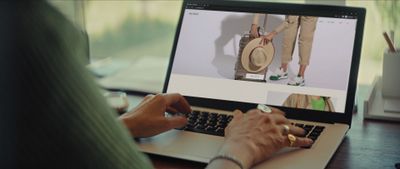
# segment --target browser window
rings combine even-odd
[[[271,12],[260,13],[234,12],[225,9],[205,5],[189,4],[185,10],[174,56],[167,92],[178,92],[187,96],[272,105],[325,111],[330,112],[344,113],[350,73],[357,20],[355,15],[347,14],[334,14],[327,16],[309,16],[289,13],[285,10],[281,13]],[[257,31],[262,38],[275,30],[276,34],[269,43],[265,44],[258,38],[251,37],[250,30],[255,19],[259,27]],[[303,76],[299,77],[301,64],[306,66]],[[279,72],[283,64],[287,64],[287,70]],[[250,50],[245,47],[251,43],[254,44]]]

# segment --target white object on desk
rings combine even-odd
[[[384,104],[389,105],[388,104],[396,106],[400,105],[400,99],[395,100],[391,99],[392,100],[385,99],[382,95],[382,79],[379,75],[379,77],[376,77],[372,85],[373,86],[371,90],[367,95],[366,100],[364,100],[364,118],[367,119],[374,119],[392,121],[396,121],[400,122],[400,113],[393,111],[389,111],[384,109]]]
[[[400,71],[400,50],[396,49],[397,52],[390,52],[389,50],[385,51],[383,62],[382,83],[382,95],[385,101],[383,107],[385,111],[395,112],[399,112],[400,114],[400,77],[398,74]]]
[[[388,98],[396,99],[400,99],[400,78],[399,74],[400,70],[400,49],[396,49],[397,52],[390,52],[389,50],[385,51],[383,59],[383,63],[382,82],[383,82],[382,93],[383,97]],[[400,108],[396,110],[400,111]]]

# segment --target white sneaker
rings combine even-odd
[[[281,67],[279,70],[269,77],[269,79],[274,81],[283,79],[287,79],[288,77],[288,73],[283,71],[283,70]]]
[[[305,86],[305,80],[302,76],[298,75],[298,76],[294,78],[295,79],[290,81],[289,80],[288,85],[297,86]]]

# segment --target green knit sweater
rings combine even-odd
[[[117,120],[117,115],[110,108],[99,92],[99,89],[92,77],[85,68],[83,62],[84,57],[82,38],[81,33],[61,14],[47,3],[39,1],[21,2],[1,3],[11,8],[11,12],[13,16],[13,36],[8,43],[13,43],[14,51],[2,56],[2,71],[7,73],[7,84],[2,86],[2,91],[7,91],[0,97],[13,99],[12,105],[5,105],[6,110],[15,113],[16,125],[16,150],[17,168],[89,168],[98,169],[102,168],[119,169],[137,168],[135,169],[152,168],[150,161],[143,153],[139,152],[132,138],[121,122]]]

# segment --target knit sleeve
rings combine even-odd
[[[45,2],[36,1],[32,2],[15,3],[17,14],[17,20],[16,29],[18,34],[15,38],[17,53],[9,59],[15,77],[14,81],[16,85],[11,89],[21,91],[18,100],[20,107],[16,108],[17,118],[17,158],[18,168],[88,168],[98,169],[102,168],[125,169],[133,168],[138,169],[152,168],[150,161],[144,154],[140,152],[128,132],[117,118],[116,113],[112,111],[100,93],[99,89],[79,58],[84,58],[83,46],[81,34],[65,17]]]

